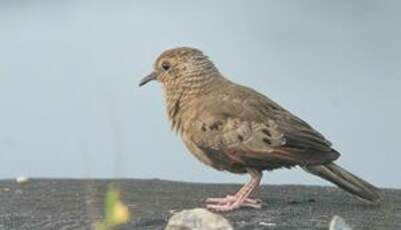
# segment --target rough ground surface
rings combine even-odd
[[[168,219],[175,211],[204,206],[203,200],[209,196],[220,196],[236,191],[241,185],[199,184],[152,180],[74,180],[34,179],[20,185],[12,180],[0,180],[0,229],[27,229],[31,230],[62,229],[91,229],[96,221],[102,218],[104,195],[109,183],[116,183],[122,191],[123,200],[129,207],[133,215],[132,222],[118,229],[163,229]],[[401,190],[383,190],[384,200],[381,205],[373,206],[364,203],[335,188],[329,187],[295,186],[276,186],[269,185],[261,187],[257,195],[264,203],[262,210],[244,209],[232,212],[224,215],[233,225],[237,229],[328,229],[328,223],[333,215],[340,215],[355,229],[401,229]]]

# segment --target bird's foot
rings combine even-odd
[[[222,212],[236,210],[234,209],[238,209],[241,207],[248,207],[253,208],[260,209],[262,201],[259,199],[255,199],[247,198],[242,200],[239,198],[235,196],[231,195],[227,195],[226,197],[220,198],[208,198],[206,201],[206,207],[209,209]]]

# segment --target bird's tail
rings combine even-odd
[[[308,172],[318,176],[331,182],[335,184],[339,187],[352,194],[355,195],[363,200],[373,202],[378,202],[381,198],[378,189],[374,186],[337,165],[333,163],[322,165],[312,165],[303,167],[304,170]]]

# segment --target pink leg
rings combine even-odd
[[[251,176],[251,180],[245,185],[233,196],[229,195],[223,198],[210,198],[206,200],[206,207],[213,210],[218,211],[229,211],[243,207],[261,208],[261,201],[259,200],[248,198],[248,197],[252,192],[259,184],[262,176],[261,172],[254,169],[249,169],[248,172]]]

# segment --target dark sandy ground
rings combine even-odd
[[[169,217],[176,211],[198,207],[202,207],[204,199],[209,196],[220,196],[236,191],[241,185],[200,184],[175,182],[155,180],[89,180],[32,179],[20,185],[13,180],[0,180],[0,229],[27,229],[31,230],[62,229],[91,229],[94,222],[102,218],[104,197],[108,184],[114,183],[120,187],[122,194],[123,201],[128,205],[133,217],[130,223],[118,229],[163,229]],[[233,225],[237,229],[328,229],[328,224],[333,215],[340,215],[355,229],[401,229],[401,190],[383,189],[384,201],[379,205],[368,205],[335,188],[329,187],[295,186],[296,185],[280,186],[267,185],[261,187],[257,195],[264,203],[262,210],[244,209],[232,212],[224,215]]]

